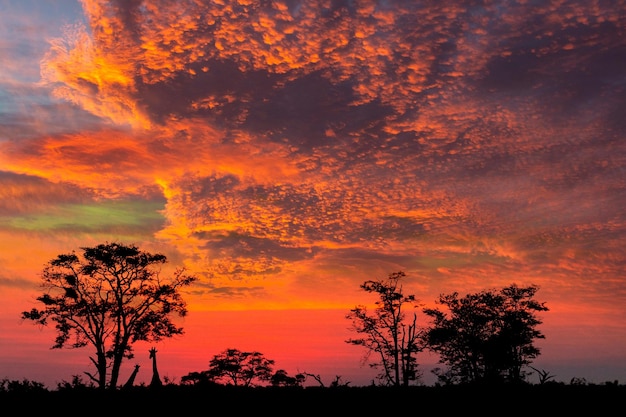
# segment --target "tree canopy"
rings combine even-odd
[[[229,348],[214,356],[210,361],[208,370],[197,372],[193,372],[181,378],[182,383],[200,384],[203,383],[213,383],[247,387],[253,386],[258,382],[269,382],[273,385],[299,385],[303,380],[304,376],[300,375],[294,380],[289,379],[287,374],[283,369],[273,375],[273,368],[275,361],[267,358],[261,353],[256,351],[250,352],[241,351],[235,348]]]
[[[367,351],[364,357],[364,362],[368,361],[373,353],[378,358],[369,364],[380,371],[378,378],[384,385],[399,386],[408,386],[411,381],[419,380],[418,364],[415,355],[422,350],[420,335],[417,325],[417,316],[415,312],[411,315],[411,320],[405,321],[404,307],[416,307],[420,304],[414,295],[404,295],[400,280],[406,276],[403,271],[392,273],[386,279],[365,281],[361,286],[364,291],[378,295],[374,311],[370,314],[366,306],[362,305],[354,307],[346,317],[352,321],[352,330],[363,335],[359,338],[349,338],[346,343],[365,347]]]
[[[166,255],[143,252],[137,246],[118,243],[107,243],[95,246],[82,248],[82,257],[73,252],[59,255],[47,263],[43,270],[41,286],[44,293],[36,299],[45,306],[41,309],[34,308],[22,313],[22,318],[40,325],[47,325],[51,319],[55,323],[57,334],[53,348],[80,348],[90,345],[95,348],[95,357],[89,357],[96,369],[96,373],[84,372],[101,388],[116,389],[123,359],[134,358],[132,344],[139,341],[157,341],[177,335],[183,334],[183,328],[176,325],[172,319],[173,313],[183,317],[188,312],[180,290],[197,280],[195,276],[185,274],[184,269],[177,269],[171,277],[165,279],[160,276],[160,266],[167,262]]]
[[[468,294],[460,299],[457,292],[440,296],[438,303],[448,308],[447,313],[437,308],[424,309],[424,313],[432,319],[432,324],[424,333],[424,344],[431,350],[439,354],[441,363],[448,365],[448,370],[438,374],[440,381],[445,383],[490,382],[519,382],[524,379],[523,366],[527,365],[540,354],[540,350],[533,344],[535,340],[545,336],[535,328],[542,322],[537,318],[537,312],[548,311],[547,307],[533,298],[539,288],[535,286],[521,287],[511,285],[498,291],[494,290]]]

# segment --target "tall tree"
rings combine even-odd
[[[95,348],[95,357],[89,357],[96,369],[95,373],[85,372],[98,387],[116,389],[122,360],[134,358],[132,344],[138,341],[156,341],[184,333],[182,327],[177,327],[170,317],[175,313],[182,317],[187,313],[186,305],[179,291],[196,280],[194,276],[186,275],[182,269],[177,269],[169,279],[161,279],[159,266],[167,262],[166,256],[140,251],[136,246],[117,243],[109,243],[91,247],[82,248],[82,258],[75,253],[59,255],[47,263],[43,270],[41,286],[45,292],[36,299],[44,305],[42,310],[36,308],[22,313],[22,318],[46,326],[50,320],[56,323],[57,336],[53,348],[80,348],[90,345]],[[110,376],[107,382],[109,368]]]
[[[448,314],[437,308],[424,309],[424,313],[432,319],[431,325],[424,333],[423,337],[425,346],[440,355],[440,363],[448,365],[448,370],[439,374],[440,381],[448,383],[491,382],[520,382],[524,380],[523,366],[529,365],[541,352],[534,344],[534,340],[546,337],[535,328],[541,323],[536,314],[549,309],[533,298],[538,290],[537,286],[520,287],[513,285],[497,291],[483,291],[460,298],[456,292],[440,296],[438,303],[447,307]]]
[[[352,309],[346,318],[352,320],[352,330],[364,336],[357,338],[349,338],[346,343],[365,347],[367,351],[362,361],[368,362],[372,354],[376,354],[378,359],[370,363],[371,367],[380,370],[378,378],[383,385],[396,386],[408,386],[411,381],[417,381],[421,376],[418,370],[416,355],[424,349],[420,344],[420,332],[417,326],[417,313],[412,313],[412,319],[406,322],[404,308],[406,306],[418,307],[419,303],[414,295],[404,295],[400,282],[406,275],[403,271],[390,273],[386,280],[373,280],[365,281],[360,287],[368,293],[374,293],[379,297],[375,303],[376,307],[371,315],[366,306],[360,305]]]

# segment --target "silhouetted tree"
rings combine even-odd
[[[420,333],[416,325],[417,315],[413,313],[411,323],[405,323],[405,315],[403,308],[407,305],[416,308],[419,304],[414,295],[404,295],[399,281],[407,275],[401,271],[389,274],[387,280],[365,281],[360,287],[367,292],[377,294],[379,298],[375,303],[376,307],[372,315],[368,313],[367,307],[361,305],[354,308],[345,318],[352,320],[352,330],[365,336],[346,340],[346,343],[365,347],[367,352],[363,360],[364,363],[368,361],[372,353],[378,354],[378,360],[369,365],[380,370],[378,378],[384,385],[395,386],[408,386],[410,382],[418,380],[421,376],[418,371],[416,355],[424,349],[420,345]]]
[[[572,377],[570,381],[570,385],[583,386],[588,385],[586,378],[582,377]]]
[[[11,380],[7,378],[3,378],[0,382],[0,392],[12,393],[31,394],[39,393],[43,392],[47,392],[48,390],[43,383],[26,379],[20,380]]]
[[[544,370],[540,370],[534,367],[530,366],[528,366],[532,369],[538,374],[539,378],[539,384],[542,385],[546,383],[551,379],[552,379],[556,376],[555,375],[551,375],[548,371]]]
[[[318,374],[306,373],[305,371],[304,375],[307,377],[309,377],[309,376],[316,380],[320,386],[321,387],[325,387],[325,385],[322,380],[321,377],[322,376]]]
[[[88,383],[84,382],[81,375],[73,375],[71,381],[62,380],[62,381],[57,383],[57,391],[75,391],[73,392],[89,390],[96,388],[92,381]]]
[[[343,381],[341,376],[336,374],[335,379],[335,380],[331,382],[330,387],[332,388],[343,387],[347,387],[352,382],[348,381]],[[319,374],[314,374],[305,372],[301,374],[306,378],[307,377],[312,377],[320,386],[321,387],[326,387]]]
[[[539,287],[531,286],[520,288],[514,284],[499,291],[484,291],[459,298],[457,292],[441,296],[437,302],[447,307],[449,315],[436,308],[424,309],[424,313],[432,319],[432,325],[424,333],[423,339],[426,347],[439,354],[441,363],[448,365],[448,371],[439,374],[439,378],[445,382],[519,382],[524,380],[525,376],[522,371],[522,367],[531,363],[531,360],[539,355],[541,351],[532,343],[537,339],[545,336],[535,328],[541,323],[536,316],[537,312],[549,310],[533,298]]]
[[[195,371],[181,377],[181,385],[217,385],[217,383],[213,381],[209,375],[208,371]]]
[[[306,378],[306,376],[302,374],[298,374],[293,377],[288,375],[286,371],[282,369],[277,371],[271,376],[270,381],[270,385],[277,387],[301,387]]]
[[[266,358],[259,352],[243,352],[237,349],[230,348],[213,357],[209,364],[209,368],[206,374],[209,380],[220,383],[229,382],[236,386],[243,386],[247,387],[252,386],[255,380],[262,381],[271,381],[274,361]]]
[[[183,269],[176,270],[170,279],[162,280],[158,266],[168,262],[164,255],[140,251],[136,246],[117,243],[108,243],[92,247],[82,247],[82,259],[74,253],[60,255],[46,264],[42,275],[44,294],[36,299],[45,305],[42,310],[34,309],[22,313],[22,318],[46,326],[49,319],[56,323],[57,336],[53,348],[80,348],[91,344],[95,349],[95,357],[89,357],[96,369],[96,373],[84,372],[102,389],[107,388],[107,370],[110,369],[109,388],[116,389],[121,365],[124,358],[134,358],[132,344],[138,341],[156,341],[184,333],[183,329],[174,325],[170,317],[174,312],[183,317],[187,314],[186,305],[179,292],[180,288],[190,285],[197,278],[184,274]]]
[[[343,381],[341,376],[340,375],[336,375],[334,380],[331,382],[330,387],[332,388],[345,387],[349,386],[350,382],[351,381]]]

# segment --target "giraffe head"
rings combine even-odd
[[[155,349],[154,347],[149,350],[149,357],[150,359],[154,359],[156,356],[156,351],[157,353],[156,347]]]

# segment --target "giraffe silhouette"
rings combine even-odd
[[[162,382],[159,375],[157,367],[156,356],[157,351],[154,347],[149,350],[149,356],[152,361],[153,374],[152,379],[150,383],[150,387],[153,388],[160,387],[162,386]]]
[[[140,367],[140,365],[138,364],[136,364],[132,373],[127,381],[124,385],[123,388],[126,389],[131,388],[134,384],[135,379]]]

